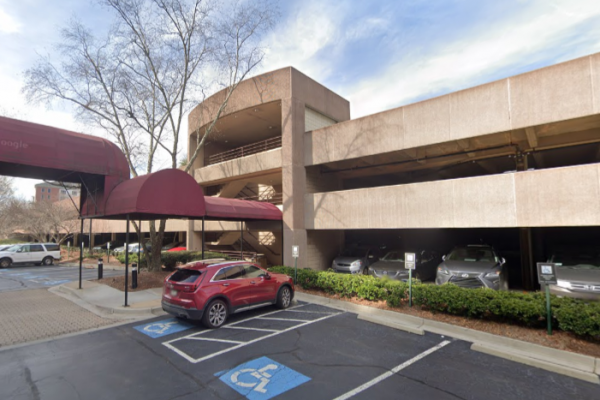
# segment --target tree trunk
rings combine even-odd
[[[151,246],[150,257],[147,257],[146,261],[147,267],[149,271],[160,271],[162,266],[161,256],[162,244],[164,236],[164,232],[166,224],[166,220],[161,220],[159,224],[159,228],[157,232],[156,227],[156,221],[149,221],[150,233],[150,242]]]

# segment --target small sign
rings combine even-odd
[[[110,246],[110,242],[108,243],[107,244],[107,249],[110,250],[111,244]]]
[[[292,247],[292,257],[294,258],[298,258],[299,256],[299,246],[295,245],[293,246]]]
[[[556,264],[552,263],[537,263],[538,278],[539,284],[557,284],[556,269]]]
[[[405,253],[405,269],[409,269],[412,270],[416,269],[416,257],[415,253]]]
[[[222,382],[250,400],[267,400],[286,392],[310,380],[311,379],[267,357],[262,357],[242,364],[228,371],[223,371],[216,374]]]

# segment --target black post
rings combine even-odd
[[[82,218],[81,221],[81,227],[80,238],[81,242],[80,247],[79,270],[79,289],[82,289],[82,272],[83,252],[83,242],[84,222],[84,218]]]
[[[243,221],[240,221],[240,235],[241,233],[240,242],[240,258],[242,262],[243,260]]]
[[[98,280],[103,279],[103,260],[104,259],[100,258],[98,260]]]
[[[128,271],[129,253],[128,248],[129,250],[129,223],[130,221],[129,214],[127,214],[126,223],[126,233],[125,254],[125,301],[124,306],[128,308]]]
[[[136,289],[138,285],[137,284],[137,280],[138,274],[137,269],[137,265],[136,263],[132,263],[132,289]]]
[[[92,254],[92,223],[93,219],[90,219],[89,222],[90,226],[89,235],[89,241],[88,245],[89,249],[89,253]]]
[[[142,239],[141,240],[142,233],[141,224],[141,220],[139,220],[139,226],[138,224],[139,229],[138,242],[138,258],[137,262],[141,270],[140,250],[143,254],[145,250],[145,247],[142,251],[141,249]],[[136,286],[137,288],[137,284],[136,282]]]
[[[206,259],[205,258],[205,218],[203,215],[202,220],[202,260]]]

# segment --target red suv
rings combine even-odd
[[[209,265],[200,261],[186,265],[167,277],[164,283],[162,302],[162,309],[172,315],[193,320],[200,320],[208,328],[218,328],[224,324],[229,314],[274,304],[279,308],[284,309],[290,306],[294,293],[293,279],[283,274],[271,273],[254,264],[246,262],[227,262]]]

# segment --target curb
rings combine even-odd
[[[79,289],[74,289],[63,285],[59,285],[48,290],[53,293],[74,302],[80,306],[92,312],[101,317],[119,319],[135,319],[146,318],[163,315],[166,315],[161,306],[142,308],[118,308],[110,307],[94,304],[88,302],[80,296]]]
[[[358,319],[421,335],[427,332],[448,336],[473,343],[470,350],[477,351],[582,380],[600,385],[600,358],[593,357],[551,348],[536,344],[436,321],[363,305],[359,305],[340,300],[332,299],[300,292],[295,292],[296,299],[358,314]]]

